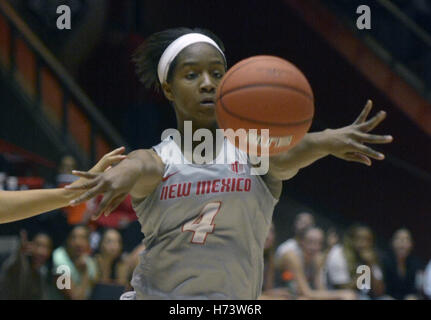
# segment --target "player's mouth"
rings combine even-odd
[[[208,98],[205,98],[200,101],[200,105],[205,107],[209,107],[214,108],[215,106],[215,98],[210,97],[206,97]]]

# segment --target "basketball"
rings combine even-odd
[[[314,99],[312,89],[305,75],[294,65],[288,61],[274,56],[254,56],[241,61],[232,67],[224,76],[217,89],[216,114],[218,124],[221,129],[230,129],[237,130],[242,128],[247,130],[257,129],[259,133],[261,129],[269,129],[269,141],[267,140],[269,154],[276,154],[288,150],[297,144],[304,136],[310,128],[314,113]],[[260,155],[260,138],[257,138],[257,150]],[[249,138],[249,143],[252,144],[253,140]]]

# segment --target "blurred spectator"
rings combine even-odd
[[[284,288],[276,288],[275,263],[275,228],[273,223],[272,223],[267,237],[265,242],[264,253],[264,275],[262,293],[259,299],[262,300],[286,299],[290,299],[291,297],[288,291]]]
[[[334,228],[329,228],[327,232],[326,233],[326,251],[329,252],[332,247],[339,243],[339,236],[337,230]]]
[[[431,300],[431,260],[430,260],[425,270],[424,279],[423,291],[426,297]]]
[[[371,271],[371,287],[369,291],[365,289],[361,291],[361,298],[366,299],[381,297],[384,292],[384,288],[383,275],[378,255],[374,246],[374,236],[370,228],[363,225],[353,225],[347,232],[344,238],[343,245],[335,245],[331,250],[328,255],[326,262],[327,279],[329,288],[346,289],[357,289],[357,279],[361,274],[357,274],[357,268],[362,265],[368,266]]]
[[[141,243],[143,237],[140,224],[137,220],[137,216],[132,206],[130,194],[108,217],[103,215],[95,221],[91,221],[91,216],[94,215],[99,205],[103,198],[103,196],[97,197],[87,202],[87,208],[88,208],[83,217],[83,223],[85,224],[89,223],[92,228],[96,231],[105,228],[113,228],[118,230],[121,234],[123,242],[123,251],[127,252],[131,252],[135,247]],[[99,232],[93,232],[91,247],[95,249],[99,246],[100,236]]]
[[[21,237],[20,245],[15,254],[9,257],[4,264],[2,269],[0,281],[0,299],[25,300],[34,300],[49,299],[53,297],[49,295],[53,289],[53,280],[51,272],[51,266],[52,242],[50,236],[45,233],[38,233],[34,236],[32,241],[27,241],[27,233],[21,230],[20,239]]]
[[[65,298],[73,300],[80,300],[87,299],[90,295],[93,284],[96,278],[96,266],[94,260],[90,257],[89,234],[89,230],[87,227],[78,225],[74,227],[67,237],[66,247],[59,247],[54,251],[53,256],[54,272],[57,272],[57,268],[60,266],[66,266],[70,268],[71,284],[71,290],[65,289],[61,291]]]
[[[107,229],[103,235],[100,244],[99,252],[95,254],[94,258],[96,263],[97,273],[96,281],[100,283],[114,283],[120,285],[126,286],[128,282],[128,266],[122,258],[122,239],[120,233],[114,229]]]
[[[413,248],[413,241],[410,231],[406,229],[399,229],[394,233],[391,245],[392,245],[391,251],[387,257],[383,261],[383,270],[386,290],[386,294],[396,299],[418,299],[420,294],[420,284],[418,287],[418,281],[421,277],[421,263],[414,257],[410,254]]]
[[[336,290],[330,291],[326,290],[323,279],[323,267],[324,257],[322,249],[325,238],[323,230],[316,227],[309,227],[301,232],[298,238],[299,251],[293,250],[286,251],[282,258],[282,266],[283,272],[287,272],[291,273],[291,278],[288,282],[289,290],[299,299],[340,299],[351,300],[356,298],[355,293],[351,290]]]
[[[315,220],[312,214],[305,212],[303,212],[298,214],[295,218],[294,225],[294,238],[289,239],[279,245],[276,252],[277,266],[278,264],[278,259],[285,254],[288,251],[292,250],[299,253],[300,249],[298,243],[298,238],[301,233],[306,229],[315,225]]]

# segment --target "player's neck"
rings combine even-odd
[[[217,145],[217,142],[223,142],[224,139],[217,138],[217,131],[218,127],[216,122],[210,123],[201,123],[194,121],[192,123],[192,130],[185,128],[184,121],[179,121],[178,124],[178,128],[177,128],[181,135],[181,147],[183,155],[190,161],[192,160],[192,156],[187,154],[185,151],[185,146],[191,144],[192,149],[191,150],[192,154],[196,146],[202,144],[204,140],[207,144],[206,138],[199,135],[196,142],[194,139],[196,131],[200,129],[205,129],[210,131],[213,137],[212,141],[213,147],[213,155],[212,160],[216,160],[219,150],[220,152],[220,145]],[[202,156],[206,156],[203,153]],[[206,150],[202,151],[205,152]]]

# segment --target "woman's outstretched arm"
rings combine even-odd
[[[378,160],[384,160],[384,155],[365,145],[364,143],[375,144],[386,144],[392,142],[392,136],[384,135],[376,135],[368,133],[378,126],[386,118],[386,113],[382,110],[375,116],[366,122],[366,120],[372,108],[372,102],[369,100],[361,113],[354,123],[348,126],[338,129],[327,129],[321,132],[309,133],[292,149],[286,152],[270,157],[270,162],[269,173],[280,180],[286,180],[292,178],[299,170],[308,166],[320,159],[329,155],[348,161],[358,162],[370,166],[371,162],[370,158]]]
[[[0,223],[8,223],[29,218],[42,213],[63,207],[68,206],[70,201],[80,195],[83,191],[79,190],[69,190],[61,188],[55,189],[43,189],[20,191],[0,191]],[[124,147],[115,150],[105,155],[89,172],[102,172],[113,164],[118,162],[126,157],[120,154],[124,152]],[[74,182],[74,185],[83,182],[84,178]]]

